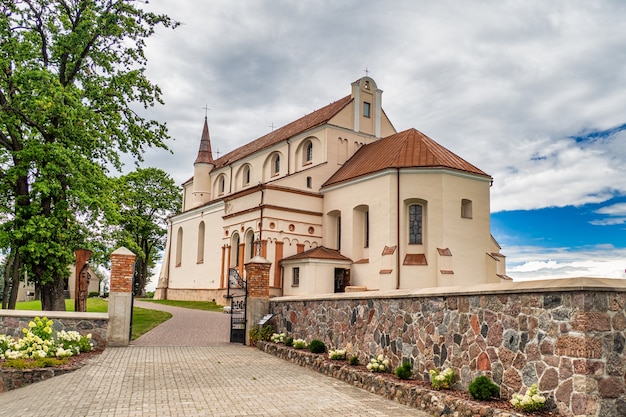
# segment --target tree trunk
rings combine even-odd
[[[135,282],[134,295],[140,297],[146,296],[145,295],[146,277],[147,273],[146,272],[148,263],[140,257],[142,256],[137,256],[136,260],[135,269]]]
[[[11,267],[11,278],[12,282],[11,289],[8,306],[9,309],[15,309],[19,290],[19,280],[20,276],[21,264],[19,254],[16,253],[13,258],[13,261]]]
[[[19,288],[19,277],[21,266],[19,255],[18,256],[12,248],[11,251],[6,261],[3,280],[4,280],[4,284],[2,298],[2,309],[15,309],[16,305]]]
[[[7,258],[5,263],[5,267],[3,277],[3,281],[2,304],[2,309],[8,309],[8,304],[10,295],[11,283],[11,276],[13,260],[13,254],[12,251]]]
[[[54,281],[45,284],[41,286],[41,293],[42,311],[66,311],[65,304],[65,297],[64,293],[65,289],[64,280],[58,277],[55,277]]]

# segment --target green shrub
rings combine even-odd
[[[320,340],[315,339],[310,342],[309,346],[309,350],[313,353],[323,353],[326,351],[326,347],[324,342]]]
[[[358,366],[359,364],[359,360],[358,356],[351,356],[348,360],[349,365],[354,366]]]
[[[88,294],[88,298],[100,297],[99,296],[99,292],[95,291],[97,292],[89,292]]]
[[[476,378],[468,385],[468,390],[473,399],[485,401],[495,397],[499,397],[499,386],[490,380],[488,377],[483,375]]]
[[[25,358],[13,359],[8,359],[1,365],[2,367],[18,369],[34,369],[59,366],[67,363],[68,359],[64,358],[59,359],[57,358],[46,357],[44,358],[29,359]]]
[[[258,341],[269,341],[271,337],[274,332],[273,327],[270,325],[263,326],[261,329],[257,324],[249,332],[250,346],[256,346]]]
[[[292,347],[293,347],[294,343],[294,341],[293,337],[287,337],[285,340],[285,346]]]
[[[404,361],[401,366],[397,367],[395,370],[395,374],[399,379],[406,380],[411,378],[413,372],[412,365],[409,361]]]

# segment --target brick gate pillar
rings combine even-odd
[[[128,346],[130,339],[132,311],[134,266],[136,255],[124,247],[120,247],[111,254],[111,265],[110,288],[108,306],[109,321],[107,333],[107,346]]]
[[[248,324],[246,331],[246,344],[249,345],[249,337],[248,330],[258,323],[268,312],[269,308],[269,273],[272,263],[266,259],[257,255],[245,264],[246,272],[247,289],[248,293],[246,311],[246,321]]]

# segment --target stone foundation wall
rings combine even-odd
[[[623,354],[626,341],[626,280],[581,279],[575,279],[489,285],[474,287],[472,291],[443,288],[413,291],[369,292],[310,297],[286,297],[270,299],[270,312],[275,314],[273,322],[278,332],[289,332],[294,338],[323,339],[329,348],[348,348],[364,362],[381,353],[391,359],[394,368],[409,359],[418,378],[428,380],[430,369],[452,367],[459,377],[455,388],[465,389],[476,376],[483,374],[490,376],[501,388],[502,396],[509,398],[515,393],[524,393],[533,383],[537,383],[541,392],[549,398],[548,406],[563,416],[592,416],[613,417],[626,416],[626,361]]]
[[[106,347],[107,337],[107,331],[109,319],[107,313],[86,313],[64,312],[44,312],[30,311],[8,310],[0,310],[0,334],[7,334],[19,339],[23,336],[22,329],[28,327],[28,323],[36,317],[46,317],[53,320],[53,329],[55,332],[63,330],[68,331],[76,331],[84,336],[91,334],[95,349],[103,349]]]
[[[154,299],[160,299],[194,301],[214,301],[220,305],[229,305],[231,301],[224,297],[227,293],[227,289],[183,289],[169,288],[167,289],[158,289],[155,292]]]
[[[346,361],[336,361],[326,360],[321,354],[313,354],[306,350],[293,350],[282,345],[266,342],[259,342],[258,346],[260,350],[296,364],[343,381],[394,401],[423,410],[434,416],[470,416],[493,417],[524,417],[524,414],[494,409],[477,401],[469,401],[447,394],[446,390],[436,391],[389,378],[385,378],[380,374],[361,371],[351,366],[346,365]]]

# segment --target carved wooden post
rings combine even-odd
[[[128,346],[130,339],[132,311],[134,266],[136,255],[124,247],[120,247],[111,254],[111,266],[110,289],[108,306],[109,322],[107,336],[107,346]]]
[[[79,249],[75,251],[75,292],[74,296],[75,304],[75,312],[86,312],[86,303],[88,295],[88,291],[89,279],[87,269],[88,271],[88,261],[94,253],[92,251],[84,249]]]

